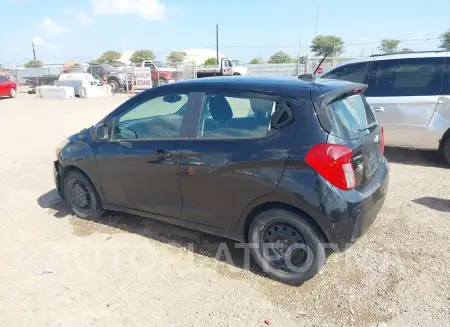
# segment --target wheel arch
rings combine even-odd
[[[89,181],[93,186],[99,195],[100,193],[96,185],[86,172],[84,170],[77,166],[72,165],[68,165],[64,167],[63,166],[62,182],[62,192],[65,193],[64,180],[65,180],[66,176],[72,171],[76,171],[80,173],[89,180]],[[64,194],[65,198],[67,196]]]
[[[450,128],[448,128],[446,132],[443,135],[440,141],[439,148],[440,149],[442,149],[444,144],[445,144],[445,143],[450,137]]]
[[[321,226],[317,222],[317,221],[310,216],[305,212],[299,208],[293,205],[287,203],[279,202],[267,202],[260,204],[255,207],[250,211],[245,220],[244,227],[244,233],[245,241],[248,242],[248,234],[251,224],[256,217],[261,213],[270,209],[280,209],[289,211],[293,213],[298,214],[305,218],[305,220],[315,227],[319,233],[323,242],[328,242],[328,238]]]

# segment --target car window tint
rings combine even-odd
[[[368,64],[368,62],[359,63],[349,64],[342,66],[338,67],[327,73],[322,76],[322,78],[333,79],[343,80],[358,83],[364,83]]]
[[[115,139],[146,139],[177,138],[180,132],[183,119],[187,106],[188,98],[188,94],[169,94],[167,95],[154,98],[139,104],[132,109],[117,117],[116,121],[115,134]]]
[[[366,96],[371,97],[409,96],[425,96],[438,95],[440,91],[444,61],[444,58],[412,58],[410,59],[403,59],[375,61],[372,66],[369,81],[369,87],[365,94]]]
[[[441,94],[444,95],[450,95],[450,58],[448,58],[447,60],[446,58],[446,63],[444,71],[443,79],[441,89]]]
[[[207,94],[203,105],[201,118],[200,129],[198,135],[199,137],[210,138],[254,137],[262,137],[266,136],[270,127],[270,120],[275,102],[270,100],[246,97],[235,97],[218,94]]]
[[[4,76],[0,76],[0,82],[6,82],[9,80]]]
[[[331,122],[332,130],[331,128],[330,134],[347,139],[352,139],[360,137],[368,131],[363,128],[376,121],[373,113],[369,106],[363,97],[359,95],[355,95],[332,103],[328,106],[326,112]]]

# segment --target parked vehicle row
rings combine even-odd
[[[385,129],[386,145],[398,147],[404,147],[437,150],[441,151],[446,161],[450,164],[450,52],[442,51],[434,51],[432,52],[425,52],[385,55],[379,55],[347,62],[337,66],[320,76],[321,78],[338,79],[367,84],[368,88],[365,94],[367,100],[375,114],[378,121]]]
[[[377,122],[363,95],[366,85],[340,81],[307,82],[294,78],[236,77],[219,77],[178,82],[147,90],[129,99],[94,126],[83,130],[64,141],[58,148],[53,166],[56,186],[61,197],[67,200],[75,214],[82,218],[99,217],[106,209],[122,211],[152,218],[248,243],[255,260],[270,276],[289,283],[298,283],[313,277],[324,265],[328,248],[335,251],[344,250],[366,232],[378,214],[387,193],[389,174],[388,164],[384,156],[383,129]]]

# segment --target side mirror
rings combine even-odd
[[[182,100],[182,97],[178,94],[170,94],[163,97],[163,101],[167,103],[174,103],[178,102]]]
[[[92,131],[92,133],[91,133],[94,139],[98,141],[104,141],[109,140],[109,133],[107,124],[101,124],[93,126]]]

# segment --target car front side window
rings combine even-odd
[[[343,80],[358,83],[364,83],[365,81],[368,62],[363,62],[361,63],[357,63],[344,65],[336,68],[329,72],[320,77],[322,78]]]
[[[182,124],[188,101],[188,94],[168,94],[166,95],[153,98],[140,103],[136,106],[122,114],[116,117],[116,121],[114,131],[114,138],[121,140],[125,139],[129,140],[138,139],[159,139],[178,138],[180,133]]]

